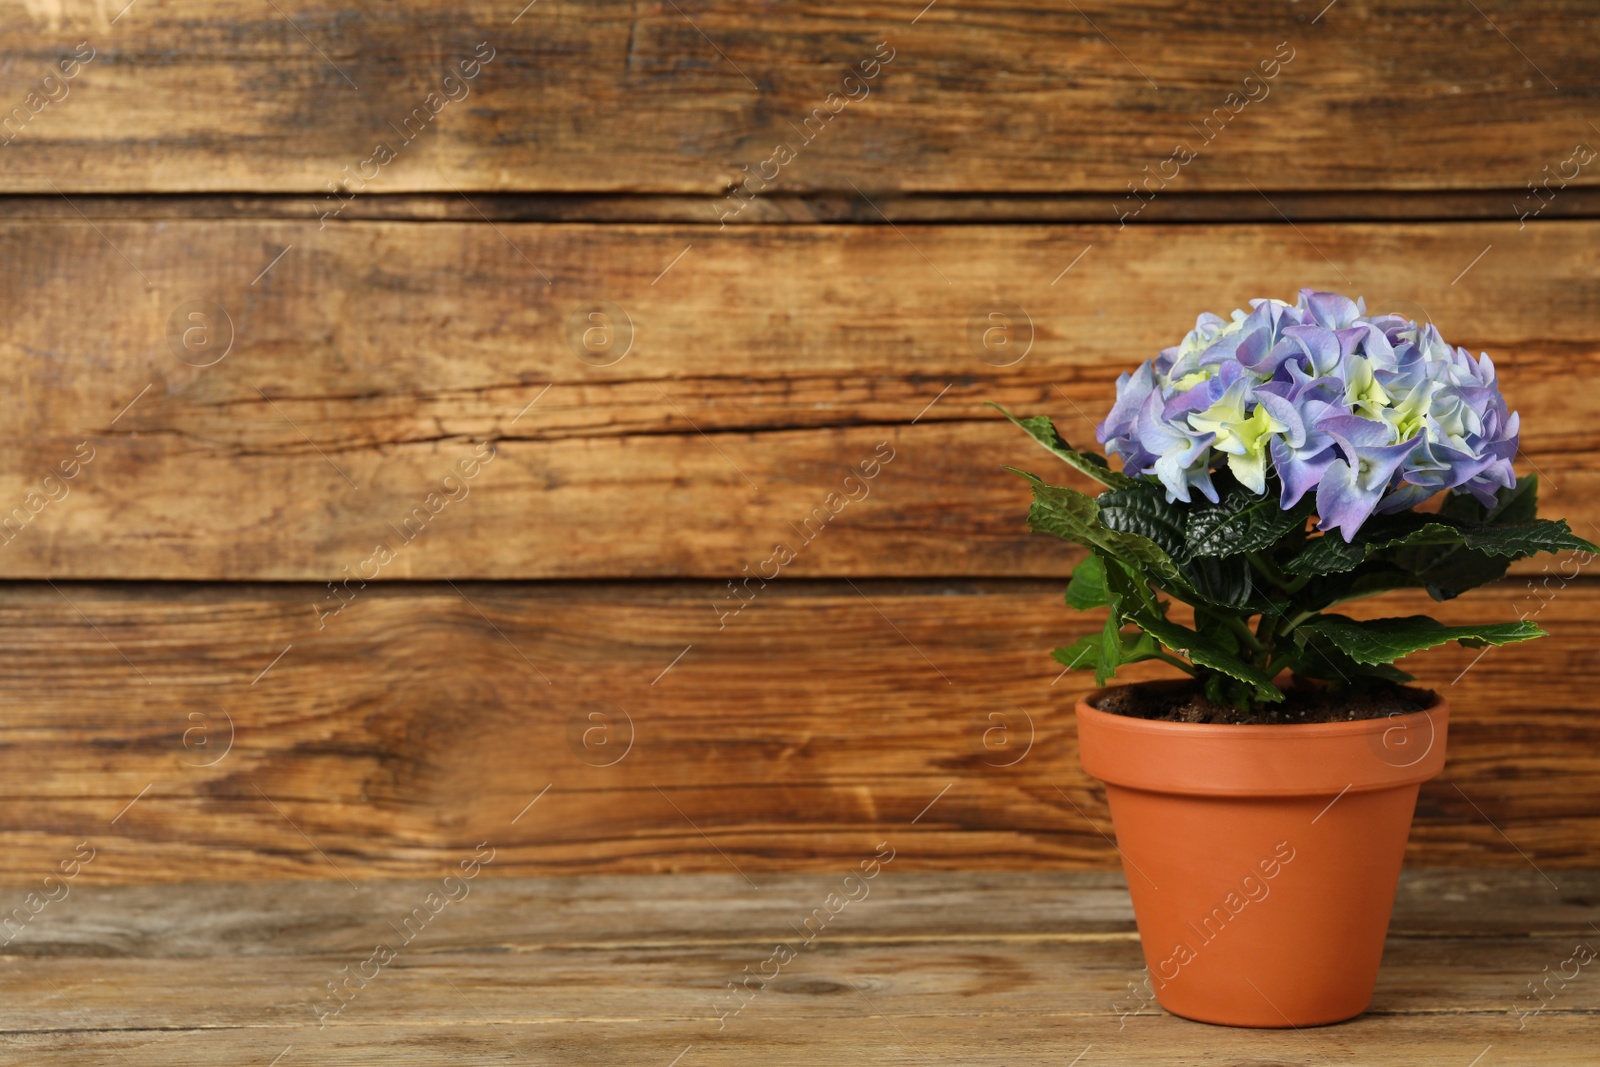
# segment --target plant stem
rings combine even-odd
[[[1285,618],[1281,626],[1277,627],[1277,633],[1281,636],[1286,636],[1304,622],[1318,614],[1316,610],[1304,610],[1291,617]]]
[[[1237,616],[1227,615],[1226,620],[1230,626],[1244,642],[1248,646],[1255,652],[1261,652],[1265,650],[1265,646],[1250,629],[1246,622]]]
[[[1252,565],[1266,578],[1281,589],[1288,591],[1292,581],[1280,571],[1272,561],[1263,556],[1260,552],[1251,552],[1246,554]]]
[[[1275,653],[1276,622],[1282,617],[1275,614],[1262,613],[1257,626],[1256,637],[1260,647],[1266,652],[1262,658],[1269,665]]]
[[[1163,651],[1158,650],[1155,657],[1182,670],[1189,675],[1194,676],[1196,672],[1192,665],[1182,660]]]
[[[1268,659],[1262,670],[1270,677],[1275,677],[1282,669],[1282,665],[1289,656],[1273,656]]]

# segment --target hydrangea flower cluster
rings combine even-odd
[[[1271,299],[1252,300],[1252,311],[1235,310],[1230,321],[1206,312],[1183,342],[1118,378],[1116,403],[1096,433],[1108,454],[1120,456],[1126,473],[1159,477],[1170,501],[1190,501],[1193,489],[1217,502],[1211,473],[1224,463],[1237,481],[1258,495],[1266,492],[1268,466],[1276,472],[1285,511],[1313,489],[1321,529],[1337,529],[1348,543],[1372,514],[1403,511],[1444,490],[1471,493],[1487,506],[1495,504],[1495,488],[1513,486],[1519,421],[1500,394],[1491,358],[1447,345],[1432,324],[1421,326],[1396,314],[1367,317],[1364,302],[1306,288],[1294,305]]]

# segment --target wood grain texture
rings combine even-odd
[[[1453,342],[1492,353],[1525,428],[1522,468],[1543,475],[1545,511],[1600,539],[1600,439],[1590,395],[1600,326],[1600,170],[1587,166],[1525,227],[1532,189],[1595,141],[1593,13],[1576,0],[1498,8],[1423,0],[1227,11],[1193,0],[1010,6],[996,1],[813,6],[553,0],[310,5],[298,0],[32,0],[0,10],[0,515],[0,884],[18,900],[86,848],[83,881],[0,950],[0,1061],[271,1062],[293,1043],[302,1062],[679,1062],[908,1062],[1129,1062],[1469,1062],[1490,1044],[1511,1062],[1569,1065],[1600,1010],[1590,990],[1519,1032],[1508,1009],[1592,911],[1600,849],[1600,728],[1593,718],[1600,583],[1530,560],[1514,580],[1440,611],[1451,622],[1535,616],[1554,636],[1533,648],[1428,653],[1416,669],[1455,705],[1448,772],[1423,790],[1409,856],[1418,866],[1499,865],[1503,873],[1413,876],[1379,1014],[1334,1035],[1243,1035],[1225,1047],[1164,1016],[1122,1020],[1102,1005],[1137,972],[1101,791],[1078,770],[1070,707],[1084,680],[1060,677],[1046,650],[1094,627],[1059,604],[1076,552],[1023,532],[1024,492],[998,468],[1049,463],[983,402],[1054,414],[1073,441],[1088,441],[1119,373],[1182,335],[1197,313],[1308,285],[1365,294],[1373,308],[1435,320]],[[710,1035],[704,1000],[812,885],[784,873],[850,864],[887,839],[911,882],[779,990],[759,1026]],[[401,902],[481,842],[497,850],[480,892],[346,1022],[307,1032],[306,999]],[[781,543],[801,550],[742,610],[731,585]],[[827,117],[828,94],[877,51],[870,95]],[[795,153],[747,205],[731,193],[782,141]],[[474,54],[483,65],[454,103],[426,97]],[[1228,97],[1277,53],[1265,99]],[[836,505],[867,461],[879,463],[864,499]],[[56,99],[44,77],[73,53],[80,65]],[[1089,870],[1079,880],[1009,879],[1032,868]],[[1150,185],[1181,142],[1199,157]],[[1391,597],[1362,610],[1407,613],[1422,602]],[[991,871],[918,883],[914,871]]]
[[[0,383],[17,401],[0,413],[0,516],[28,504],[4,535],[0,575],[29,578],[332,579],[389,541],[476,443],[492,442],[499,457],[449,506],[381,572],[384,578],[736,577],[794,539],[856,467],[887,446],[897,458],[803,550],[785,573],[809,577],[1065,575],[1076,553],[1024,531],[1025,492],[1000,466],[1053,464],[983,402],[1054,414],[1070,439],[1087,442],[1111,399],[1115,375],[1184,335],[1197,308],[1230,308],[1259,293],[1291,296],[1299,284],[1364,292],[1374,308],[1433,318],[1453,342],[1492,353],[1524,427],[1522,469],[1543,472],[1545,509],[1600,537],[1600,461],[1591,399],[1566,376],[1595,369],[1600,306],[1600,223],[1239,226],[1093,226],[715,227],[361,222],[316,228],[284,221],[29,221],[0,224],[0,303],[20,309],[0,346]],[[59,502],[41,503],[40,480],[83,445],[95,454]],[[595,308],[623,324],[598,355],[581,343]],[[980,343],[997,306],[1013,327]]]
[[[77,1067],[88,1056],[140,1067],[227,1067],[242,1062],[268,1063],[287,1048],[316,1056],[312,1062],[338,1067],[446,1067],[463,1062],[499,1065],[617,1063],[637,1067],[664,1064],[692,1049],[682,1065],[809,1067],[819,1062],[860,1067],[885,1063],[903,1067],[1012,1067],[1020,1054],[1065,1065],[1092,1044],[1097,1063],[1120,1067],[1277,1065],[1382,1063],[1389,1067],[1436,1067],[1496,1047],[1516,1056],[1517,1067],[1568,1067],[1585,1062],[1596,1022],[1587,1012],[1551,1013],[1530,1037],[1516,1031],[1514,1020],[1448,1011],[1396,1019],[1376,1014],[1304,1037],[1292,1031],[1245,1031],[1222,1040],[1199,1024],[1155,1015],[1118,1030],[1115,1017],[1087,1025],[1077,1016],[1007,1013],[970,1018],[953,1013],[911,1017],[878,1012],[863,1004],[858,1014],[790,1015],[744,1033],[707,1038],[708,1024],[688,1021],[584,1020],[571,1024],[487,1022],[442,980],[436,996],[452,996],[460,1006],[457,1017],[446,1024],[351,1023],[320,1033],[295,1026],[207,1027],[140,1030],[83,1028],[22,1034],[6,1039],[23,1062],[51,1067]],[[825,990],[840,997],[855,997],[848,987],[830,981]],[[82,1027],[74,1012],[62,1024]],[[862,991],[870,998],[881,990],[875,985]],[[971,966],[970,956],[951,966]],[[860,987],[867,975],[851,974]]]
[[[1562,872],[1558,891],[1530,871],[1407,872],[1403,879],[1372,1011],[1350,1024],[1301,1032],[1220,1030],[1169,1017],[1135,998],[1143,967],[1125,888],[1114,874],[1040,872],[919,874],[898,868],[898,857],[738,1014],[719,1021],[726,984],[760,962],[836,887],[836,875],[772,875],[754,890],[736,875],[478,880],[427,924],[321,1029],[315,1011],[327,981],[397,937],[393,923],[438,888],[436,881],[246,883],[92,889],[84,881],[8,945],[0,979],[0,1046],[20,1063],[76,1063],[91,1055],[133,1064],[364,1063],[713,1063],[1064,1063],[1092,1048],[1096,1062],[1124,1065],[1279,1063],[1463,1064],[1492,1045],[1504,1062],[1569,1067],[1584,1060],[1600,1002],[1591,983],[1569,981],[1538,1015],[1529,1015],[1526,985],[1596,938],[1587,921],[1599,884],[1593,872]]]
[[[335,879],[243,883],[226,881],[96,888],[92,861],[65,898],[1,945],[4,957],[167,960],[217,957],[334,956],[365,950],[437,883],[424,879],[366,880],[353,892]],[[479,877],[469,889],[472,906],[449,911],[449,922],[430,927],[420,950],[432,955],[483,951],[493,946],[513,954],[609,948],[760,946],[793,919],[800,903],[826,896],[850,866],[825,871],[767,872],[756,892],[734,872],[654,875],[575,875],[559,878]],[[851,902],[826,934],[826,944],[887,945],[941,941],[1118,944],[1136,940],[1137,933],[1125,879],[1121,871],[911,871],[897,853],[865,899]],[[1462,868],[1406,869],[1401,876],[1389,936],[1452,941],[1584,936],[1600,888],[1600,872],[1562,869],[1555,888],[1533,869]],[[990,897],[999,907],[971,907],[978,897]],[[717,899],[714,907],[693,903],[704,895]],[[436,873],[462,872],[448,860]]]
[[[318,586],[10,585],[0,613],[3,628],[0,839],[8,850],[5,882],[32,884],[89,841],[95,880],[109,882],[421,876],[485,839],[498,850],[494,874],[740,870],[758,882],[766,871],[830,867],[890,838],[909,869],[1114,867],[1101,791],[1079,770],[1070,707],[1089,679],[1062,676],[1046,653],[1098,624],[1063,607],[1058,583],[823,583],[777,581],[719,630],[716,604],[726,591],[711,583],[389,585],[365,590],[317,628],[327,589]],[[1450,647],[1407,660],[1414,672],[1453,704],[1448,770],[1421,793],[1409,858],[1420,865],[1498,865],[1554,872],[1600,859],[1600,762],[1592,695],[1600,588],[1583,579],[1533,600],[1514,582],[1441,606],[1446,621],[1505,620],[1526,611],[1552,634],[1539,645],[1477,653]],[[1407,614],[1425,605],[1396,595],[1366,606],[1374,614]]]
[[[1178,173],[1171,190],[1521,188],[1590,137],[1584,102],[1597,89],[1588,8],[1578,0],[1549,0],[1504,12],[1431,0],[1342,5],[1320,16],[1310,3],[1233,11],[1205,3],[969,4],[880,3],[780,9],[747,1],[720,5],[547,0],[520,15],[517,0],[452,4],[422,0],[383,5],[217,0],[144,0],[131,10],[75,3],[12,4],[0,18],[6,110],[23,104],[55,64],[85,41],[95,57],[0,150],[0,172],[14,191],[227,191],[318,192],[390,141],[398,154],[374,182],[383,192],[472,190],[645,191],[720,195],[788,142],[797,157],[776,176],[782,190],[1102,191],[1108,220],[1119,197],[1184,143],[1198,156]],[[405,120],[481,42],[495,51],[464,99],[446,106],[407,144]],[[863,99],[840,108],[845,78],[885,40],[894,53]],[[1289,58],[1265,83],[1244,80],[1276,55]]]

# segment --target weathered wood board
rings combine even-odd
[[[1,134],[0,171],[14,192],[324,192],[350,174],[355,194],[489,190],[694,193],[719,198],[740,181],[759,191],[1102,192],[1108,222],[1147,196],[1218,190],[1506,189],[1508,218],[1525,185],[1547,174],[1593,186],[1593,172],[1560,165],[1593,133],[1592,9],[1579,0],[1553,0],[1506,10],[1428,0],[1331,6],[1303,2],[1234,9],[1200,1],[1046,5],[905,2],[784,7],[755,3],[406,0],[382,5],[224,0],[53,1],[8,6],[0,17],[0,67],[6,71],[4,111],[23,110]]]
[[[1594,400],[1565,376],[1600,371],[1600,222],[1322,225],[1108,226],[705,227],[370,222],[329,225],[244,220],[35,222],[0,224],[0,305],[22,308],[0,342],[0,381],[15,401],[0,413],[1,574],[16,578],[335,579],[352,572],[391,578],[737,577],[798,536],[807,542],[787,573],[804,576],[1064,576],[1077,553],[1026,533],[1024,486],[999,468],[1055,466],[984,402],[1053,414],[1073,441],[1091,442],[1118,373],[1183,337],[1198,308],[1230,309],[1256,293],[1291,297],[1299,284],[1363,292],[1374,307],[1434,319],[1454,342],[1492,355],[1524,424],[1522,470],[1543,472],[1545,509],[1600,539]],[[90,461],[48,501],[42,479],[77,454]],[[457,469],[488,441],[497,458],[468,480]],[[362,568],[382,542],[396,558]],[[861,463],[882,467],[862,485]]]
[[[417,876],[479,840],[495,842],[497,874],[742,870],[750,873],[835,866],[893,832],[907,843],[906,867],[1012,869],[1115,867],[1101,790],[1078,767],[1071,705],[1091,679],[1061,672],[1047,651],[1097,627],[1097,617],[1068,611],[1056,582],[811,582],[779,578],[734,614],[716,583],[473,583],[352,586],[342,609],[324,585],[17,584],[0,601],[0,696],[7,711],[0,729],[0,838],[8,852],[4,882],[35,882],[89,841],[97,881]],[[1534,619],[1551,633],[1542,643],[1476,652],[1451,646],[1407,660],[1414,672],[1453,704],[1446,774],[1423,788],[1411,844],[1412,863],[1562,869],[1600,862],[1600,737],[1591,684],[1600,635],[1594,582],[1582,579],[1533,591],[1508,582],[1440,607],[1447,621]],[[1365,607],[1372,614],[1409,614],[1432,602],[1393,595]]]

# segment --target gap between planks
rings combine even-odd
[[[1336,192],[1267,191],[1271,204],[1253,192],[1170,193],[1150,203],[1130,225],[1283,223],[1286,217],[1297,223],[1472,222],[1517,221],[1507,206],[1526,193],[1518,189]],[[1106,208],[1119,192],[1054,195],[973,192],[966,194],[875,194],[872,201],[882,213],[865,204],[853,190],[763,196],[726,226],[849,225],[878,226],[894,223],[1122,226]],[[467,222],[479,225],[497,222],[687,224],[724,229],[715,214],[724,197],[680,194],[520,193],[469,191],[470,200],[458,193],[366,193],[341,212],[333,226],[362,221]],[[154,220],[183,219],[319,221],[325,198],[292,193],[74,194],[69,205],[53,194],[0,194],[0,220]],[[1570,186],[1537,222],[1600,218],[1600,187]]]

